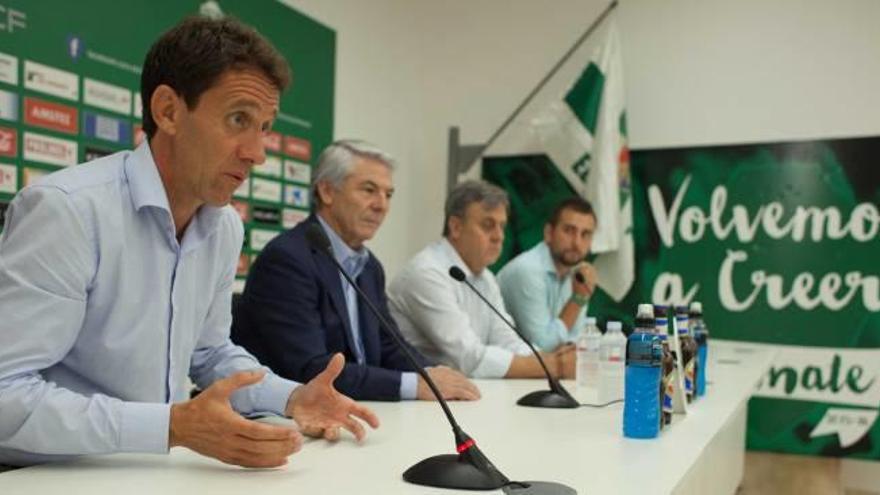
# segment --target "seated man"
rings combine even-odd
[[[233,340],[246,348],[280,375],[296,380],[307,380],[319,373],[335,353],[343,353],[348,361],[336,384],[340,391],[354,398],[374,400],[433,399],[430,389],[416,373],[392,339],[379,326],[379,322],[325,254],[311,248],[305,234],[311,225],[320,225],[330,239],[334,256],[393,325],[387,309],[384,272],[381,264],[363,244],[376,234],[388,211],[392,194],[392,159],[385,153],[363,142],[349,140],[333,143],[320,156],[312,187],[316,212],[300,224],[271,241],[253,264],[235,318],[232,334]],[[441,365],[427,369],[446,399],[478,399],[479,391],[462,374]],[[418,359],[427,364],[423,357],[415,352]]]
[[[503,298],[519,328],[539,349],[551,351],[564,344],[573,342],[586,325],[586,307],[595,287],[597,278],[595,269],[583,260],[589,252],[596,224],[596,220],[591,203],[581,198],[575,197],[564,200],[556,207],[544,227],[544,240],[529,250],[522,253],[506,264],[497,277]],[[577,272],[583,276],[583,283],[573,275]]]
[[[450,266],[456,266],[463,270],[470,282],[503,313],[504,306],[498,286],[492,273],[485,268],[496,261],[501,252],[507,218],[508,201],[506,193],[497,187],[481,181],[469,181],[457,185],[446,200],[443,238],[429,245],[411,259],[389,287],[389,298],[391,311],[407,339],[428,357],[456,368],[471,377],[490,378],[523,378],[544,377],[543,370],[524,342],[468,287],[449,276]],[[574,377],[574,351],[567,347],[543,356],[550,371],[555,376]]]
[[[318,378],[303,386],[263,371],[256,359],[229,341],[231,289],[244,233],[238,215],[226,205],[253,166],[265,160],[262,139],[278,110],[280,94],[290,80],[287,65],[278,52],[254,30],[230,19],[191,17],[164,33],[148,52],[142,73],[143,127],[149,138],[137,148],[60,171],[20,191],[9,207],[0,243],[0,428],[0,465],[21,466],[79,455],[125,452],[164,453],[177,444],[231,464],[256,467],[279,466],[303,444],[301,434],[288,428],[245,420],[240,413],[269,413],[291,415],[305,433],[335,439],[342,426],[361,438],[365,431],[356,416],[377,427],[375,414],[334,390],[332,384],[344,364],[339,355]],[[187,375],[205,392],[188,401]]]

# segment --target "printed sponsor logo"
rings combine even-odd
[[[269,132],[263,138],[264,145],[267,150],[273,152],[280,153],[282,149],[282,135],[277,132]]]
[[[305,208],[309,208],[309,189],[303,186],[291,185],[287,185],[285,188],[285,203],[289,205]]]
[[[17,157],[17,130],[10,128],[0,127],[0,156],[7,157]]]
[[[122,87],[87,78],[85,78],[83,86],[84,96],[84,103],[99,108],[112,111],[126,115],[130,115],[132,106],[132,94],[130,90]]]
[[[282,226],[286,229],[290,229],[296,226],[297,224],[306,219],[307,215],[305,212],[299,210],[288,208],[284,208],[282,214]]]
[[[23,30],[27,28],[27,14],[22,11],[2,5],[0,5],[0,32],[7,32],[11,34],[18,30]]]
[[[142,97],[140,92],[135,92],[133,101],[134,107],[134,117],[138,118],[142,118]]]
[[[266,161],[262,164],[257,166],[254,171],[261,174],[276,177],[281,177],[282,171],[282,162],[280,158],[273,156],[266,156]]]
[[[84,51],[84,44],[79,36],[69,35],[67,38],[67,50],[69,55],[74,61],[78,61],[81,57]]]
[[[252,187],[251,198],[259,200],[276,203],[280,202],[282,194],[282,187],[279,182],[265,179],[253,178],[252,181]]]
[[[306,162],[310,161],[311,157],[311,143],[307,140],[290,136],[284,136],[283,141],[283,152],[288,156]]]
[[[128,122],[124,120],[89,112],[84,112],[84,134],[87,136],[105,140],[120,144],[127,144],[131,142],[131,128]]]
[[[37,126],[65,133],[74,134],[78,133],[78,112],[76,108],[69,106],[46,101],[34,98],[25,97],[24,102],[25,109],[24,120],[28,125]]]
[[[41,178],[45,176],[50,174],[50,172],[46,170],[35,168],[27,167],[23,169],[23,178],[22,176],[23,187],[29,186],[34,183]]]
[[[139,146],[147,137],[145,133],[141,124],[133,124],[133,138],[135,147]]]
[[[0,52],[0,81],[12,85],[18,85],[18,58],[8,54]]]
[[[5,164],[0,164],[0,192],[14,194],[17,190],[18,183],[17,178],[17,168],[15,165]]]
[[[84,153],[84,159],[86,162],[101,158],[108,155],[113,154],[113,151],[108,150],[94,147],[86,146]]]
[[[17,121],[19,113],[19,97],[17,94],[3,90],[0,90],[0,119],[11,121]]]
[[[25,132],[23,143],[23,155],[25,160],[45,163],[62,166],[70,166],[77,164],[78,146],[76,142],[35,133]]]
[[[288,180],[309,184],[311,180],[311,167],[308,163],[303,163],[292,160],[285,160],[284,163],[285,178]]]
[[[250,264],[250,257],[246,254],[242,253],[239,257],[236,272],[236,276],[247,276]]]
[[[250,218],[249,212],[250,208],[249,204],[245,202],[237,200],[231,200],[231,206],[235,209],[242,221],[244,223],[248,222]]]
[[[279,208],[263,207],[254,206],[253,211],[253,218],[255,222],[263,223],[264,224],[279,225],[281,220],[281,212]]]
[[[75,101],[79,100],[79,76],[73,73],[27,60],[24,60],[24,86],[28,89],[41,92],[52,95],[57,97]]]
[[[281,232],[272,230],[256,229],[251,229],[250,234],[250,246],[252,250],[260,251],[273,239]]]

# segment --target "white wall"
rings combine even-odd
[[[858,136],[880,134],[880,43],[880,2],[873,0],[624,0],[621,4],[621,30],[630,114],[631,145],[636,148]]]
[[[336,135],[366,138],[387,149],[402,162],[394,178],[398,189],[388,220],[371,245],[392,277],[406,259],[439,234],[445,188],[448,125],[460,125],[464,141],[483,142],[606,5],[604,0],[444,0],[283,0],[287,4],[334,28],[337,32]],[[880,135],[880,30],[880,0],[622,0],[616,16],[623,45],[631,147],[640,148],[871,135]]]

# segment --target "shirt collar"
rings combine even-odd
[[[133,151],[125,165],[125,172],[133,204],[137,211],[150,205],[170,212],[170,206],[168,202],[167,195],[152,154],[147,139]]]
[[[465,274],[467,279],[472,280],[480,278],[482,274],[479,276],[475,275],[461,257],[459,253],[446,237],[443,237],[439,242],[439,247],[441,251],[446,257],[450,264],[447,270],[453,265],[458,266]]]
[[[572,269],[568,269],[562,277],[560,278],[555,266],[550,250],[549,246],[546,242],[542,241],[535,247],[542,267],[553,280],[569,280],[572,276],[574,272]]]
[[[125,173],[133,205],[138,211],[146,207],[154,207],[166,211],[169,219],[173,219],[166,191],[147,140],[145,140],[133,152],[125,164]],[[215,207],[203,204],[198,210],[187,228],[188,233],[191,229],[198,239],[207,238],[217,229],[224,207]]]
[[[335,259],[345,268],[349,275],[355,278],[360,274],[369,258],[369,250],[365,247],[355,250],[348,246],[329,224],[324,220],[320,214],[315,214],[318,220],[328,237],[330,241]]]

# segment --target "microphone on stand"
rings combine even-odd
[[[579,402],[566,390],[556,378],[552,376],[540,354],[529,340],[511,323],[466,279],[466,275],[462,269],[457,266],[451,266],[448,274],[454,279],[467,285],[505,324],[511,328],[522,341],[526,343],[541,365],[548,380],[550,390],[544,390],[532,392],[524,396],[517,401],[517,405],[532,407],[555,408],[576,408],[580,406]]]
[[[330,241],[320,225],[314,223],[307,228],[306,238],[312,248],[326,255],[342,275],[355,290],[381,324],[381,328],[390,335],[396,344],[404,353],[407,360],[427,384],[438,401],[453,431],[458,454],[437,455],[423,460],[412,466],[403,473],[404,480],[414,484],[437,487],[476,490],[494,490],[509,485],[521,485],[520,483],[512,482],[493,465],[477,446],[473,439],[461,429],[430,375],[421,367],[407,345],[350,276],[338,262],[333,254]]]

